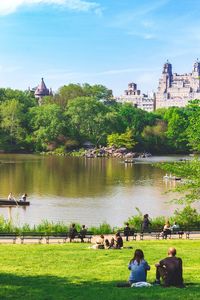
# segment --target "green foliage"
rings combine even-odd
[[[135,215],[129,218],[127,222],[124,223],[129,223],[131,227],[140,232],[141,231],[141,227],[143,219],[143,216],[141,214]],[[165,219],[167,219],[163,216],[159,216],[161,217],[158,217],[151,219],[151,224],[150,229],[153,230],[162,230],[163,227],[165,223]]]
[[[188,204],[199,201],[200,199],[200,162],[198,158],[194,158],[196,159],[189,161],[178,162],[172,163],[157,164],[157,166],[167,171],[167,172],[182,178],[182,182],[174,189],[175,192],[179,192],[180,193],[180,197],[175,201],[182,204],[184,203]]]
[[[84,96],[84,92],[81,86],[82,85],[76,84],[69,84],[69,85],[61,87],[58,92],[58,93],[55,98],[57,104],[61,105],[62,107],[66,107],[70,100],[72,100],[78,97],[80,97]]]
[[[61,232],[68,232],[69,226],[66,226],[64,223],[60,222],[56,223],[50,222],[46,220],[43,220],[39,225],[35,226],[34,225],[34,230],[32,231],[39,232],[49,233],[54,232],[56,233]]]
[[[150,221],[151,223],[150,230],[162,230],[167,219],[172,225],[174,221],[175,222],[181,227],[187,228],[190,227],[194,227],[199,228],[200,226],[200,215],[197,211],[197,210],[193,208],[189,205],[187,205],[181,210],[175,210],[174,215],[169,217],[159,216],[151,219]],[[126,223],[128,222],[132,228],[133,227],[135,230],[139,231],[141,230],[141,226],[143,219],[143,215],[137,208],[138,214],[131,217],[130,217]]]
[[[36,146],[36,150],[40,150],[39,151],[48,149],[47,148],[47,144],[58,139],[60,135],[64,132],[65,121],[64,120],[64,116],[61,109],[58,105],[54,104],[47,104],[49,105],[42,106],[38,106],[30,109],[30,115],[31,123],[33,131],[33,141],[35,142]]]
[[[69,120],[69,125],[72,136],[76,136],[80,140],[85,141],[83,140],[88,140],[92,142],[96,145],[100,143],[105,139],[106,135],[109,131],[110,113],[110,109],[100,102],[93,98],[87,97],[80,97],[69,103],[66,115]]]
[[[166,134],[169,140],[168,142],[170,146],[173,150],[173,147],[178,152],[186,153],[189,149],[187,144],[188,144],[187,128],[189,124],[188,119],[188,109],[184,108],[178,108],[172,107],[174,108],[170,108],[165,112],[164,117],[164,121],[165,119],[168,123]]]
[[[126,132],[121,134],[115,133],[112,134],[107,136],[108,145],[116,147],[116,148],[125,147],[130,150],[133,149],[137,142],[135,141],[134,140],[134,135],[132,130],[128,128],[127,128]]]
[[[9,232],[7,233],[11,232],[9,233],[14,232],[18,232],[18,229],[14,226],[13,225],[11,222],[3,218],[5,217],[1,216],[0,217],[0,232]]]
[[[145,151],[153,153],[185,153],[189,151],[200,151],[200,128],[199,124],[200,116],[200,108],[198,100],[193,100],[186,108],[178,108],[160,109],[155,112],[151,113],[136,108],[129,104],[124,104],[115,102],[112,95],[112,91],[100,84],[90,85],[86,83],[82,85],[78,84],[71,84],[62,86],[55,95],[42,98],[42,106],[39,106],[32,93],[9,89],[0,89],[0,149],[10,152],[13,151],[26,151],[30,152],[37,151],[53,151],[58,148],[57,152],[72,150],[80,146],[87,140],[96,145],[106,145],[107,141],[111,144],[122,147],[126,144],[128,149],[133,149],[137,152]]]
[[[84,94],[84,96],[89,97],[93,97],[97,100],[111,100],[113,96],[112,94],[112,90],[107,89],[106,87],[102,85],[96,84],[92,86],[86,83],[82,85],[82,87]]]
[[[150,150],[150,152],[166,152],[167,148],[166,150],[167,141],[166,136],[167,125],[165,121],[161,120],[157,120],[155,124],[156,125],[149,126],[149,125],[145,127],[142,133],[142,136],[144,140],[144,148]]]
[[[85,149],[81,148],[79,150],[75,151],[75,150],[69,153],[69,155],[73,157],[77,157],[84,156],[85,152]]]
[[[198,106],[194,112],[190,115],[189,120],[189,125],[187,129],[188,138],[189,144],[192,150],[194,150],[198,152],[200,152],[200,106]]]
[[[192,206],[187,205],[181,212],[181,210],[177,210],[175,211],[173,219],[181,226],[190,227],[195,227],[199,228],[200,226],[200,213],[199,215],[196,209],[191,207]]]
[[[88,229],[93,232],[93,233],[98,235],[99,234],[109,234],[113,233],[113,230],[110,225],[105,222],[105,223],[100,224],[97,228],[97,226],[93,226]]]

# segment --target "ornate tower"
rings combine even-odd
[[[163,69],[162,75],[163,83],[164,83],[166,87],[166,91],[167,93],[167,88],[171,87],[172,82],[173,78],[172,71],[172,64],[167,60],[168,61],[164,64]]]
[[[44,96],[48,96],[50,95],[50,91],[49,90],[46,86],[44,82],[44,80],[42,77],[41,82],[38,86],[35,92],[35,98],[38,99],[38,102],[40,106],[42,103],[42,99]]]
[[[192,72],[191,86],[194,92],[198,92],[200,89],[200,63],[198,59],[198,57],[196,61],[194,64]]]

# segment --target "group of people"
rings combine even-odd
[[[109,239],[105,239],[104,235],[100,235],[99,239],[96,242],[91,248],[94,249],[121,249],[123,246],[123,240],[119,232],[117,232],[114,237],[111,238],[109,242]]]
[[[11,191],[8,196],[8,200],[11,201],[16,201],[15,197],[13,195]],[[25,192],[21,197],[19,201],[21,201],[26,202],[27,196],[28,196]]]
[[[180,226],[176,223],[178,222],[174,222],[172,226],[169,221],[166,221],[163,227],[163,232],[162,230],[161,235],[165,238],[172,233],[180,229]],[[143,220],[141,224],[141,232],[143,233],[147,232],[146,233],[151,231],[151,224],[152,226],[150,219],[149,221],[149,216],[150,215],[146,214],[143,216]],[[128,236],[130,235],[131,229],[129,226],[129,223],[126,223],[126,227],[124,229],[124,236],[126,236],[126,240],[128,241]]]
[[[81,242],[84,242],[84,238],[85,238],[87,233],[87,229],[85,225],[82,225],[82,227],[79,233],[78,230],[77,232],[76,225],[73,223],[69,229],[69,238],[71,243],[73,239],[74,240],[77,237],[81,239]]]
[[[172,226],[169,221],[166,221],[165,225],[164,225],[162,234],[164,238],[167,238],[167,236],[176,231],[180,229],[180,226],[176,223],[178,222],[174,222]]]
[[[183,281],[182,260],[183,259],[176,257],[176,248],[168,248],[168,256],[155,264],[156,270],[156,279],[154,283],[157,285],[161,284],[161,278],[163,281],[163,285],[166,287],[172,286],[179,287],[184,287]],[[129,261],[128,269],[131,271],[128,284],[131,286],[132,284],[146,282],[147,280],[147,273],[150,269],[150,266],[144,258],[144,252],[140,249],[136,249],[133,258]]]

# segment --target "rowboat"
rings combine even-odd
[[[131,164],[135,163],[134,159],[126,159],[125,158],[124,163],[131,163]]]
[[[16,201],[14,200],[0,199],[0,206],[29,206],[30,204],[30,202],[28,201],[20,201],[16,200]]]
[[[171,174],[169,175],[167,174],[162,178],[166,180],[171,180],[180,181],[181,179],[181,177],[172,176]]]

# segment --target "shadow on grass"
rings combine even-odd
[[[104,300],[113,300],[117,299],[124,300],[136,299],[145,300],[155,299],[160,300],[164,300],[171,299],[176,300],[185,298],[186,299],[193,300],[200,299],[200,284],[188,284],[184,289],[156,287],[146,288],[117,288],[116,286],[118,282],[114,281],[106,282],[94,281],[85,281],[83,280],[79,283],[74,283],[69,280],[77,281],[78,277],[69,279],[64,277],[48,276],[50,275],[42,276],[19,276],[8,273],[0,273],[0,300],[7,299],[42,300],[69,300],[73,299],[80,300],[84,299],[89,300],[99,299]]]

